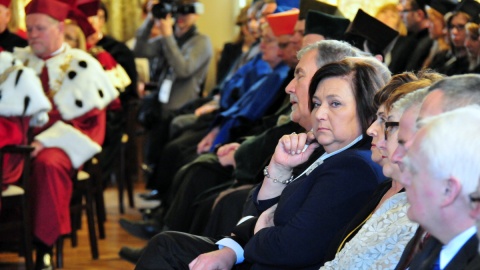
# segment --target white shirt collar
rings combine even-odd
[[[448,243],[442,247],[442,249],[440,253],[440,260],[439,265],[440,269],[444,269],[453,258],[458,252],[473,235],[476,234],[477,230],[476,226],[473,226],[458,235],[454,238]]]
[[[59,54],[64,51],[66,47],[65,43],[63,43],[61,47],[57,50],[53,52],[50,56],[51,57],[55,56]]]

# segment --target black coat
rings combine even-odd
[[[15,34],[11,33],[7,28],[3,33],[0,34],[0,51],[4,50],[6,51],[13,52],[13,48],[16,47],[26,47],[29,43],[24,39]]]
[[[473,235],[463,246],[447,265],[444,269],[445,270],[476,269],[480,269],[480,264],[478,250],[478,246],[479,242],[477,236]],[[443,245],[437,239],[432,236],[425,242],[425,246],[421,252],[416,255],[413,259],[409,269],[414,270],[430,270],[438,259],[441,250]]]

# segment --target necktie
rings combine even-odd
[[[40,78],[44,92],[47,93],[48,93],[49,89],[49,77],[47,68],[45,63],[42,69],[40,76]]]
[[[440,266],[439,257],[438,257],[434,264],[432,268],[432,270],[440,270]]]

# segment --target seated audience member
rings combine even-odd
[[[103,49],[109,53],[114,58],[117,63],[121,65],[128,75],[130,79],[131,83],[125,87],[120,89],[120,98],[124,107],[127,108],[129,100],[137,96],[137,73],[134,59],[134,55],[130,49],[123,43],[118,41],[112,37],[104,34],[103,29],[105,24],[108,20],[108,11],[104,3],[98,0],[89,0],[83,1],[84,5],[78,5],[78,9],[88,16],[88,20],[95,31],[89,35],[86,34],[88,49],[92,47],[98,47]]]
[[[377,11],[376,12],[374,17],[391,28],[397,31],[402,36],[406,36],[407,34],[407,30],[398,11],[397,5],[394,3],[388,3],[379,7]]]
[[[303,46],[327,39],[339,40],[343,40],[345,32],[350,24],[349,20],[341,16],[337,16],[324,13],[320,11],[310,10],[307,15],[305,23],[305,33],[303,39]]]
[[[465,25],[466,36],[465,41],[465,45],[467,52],[469,64],[469,72],[476,73],[480,70],[479,63],[480,65],[480,60],[479,56],[480,52],[479,27],[477,23],[470,22]]]
[[[437,82],[428,88],[429,92],[420,106],[413,104],[404,114],[400,120],[398,139],[399,145],[395,151],[392,158],[399,166],[403,173],[405,170],[405,166],[403,159],[412,144],[412,141],[417,131],[415,123],[417,121],[412,120],[412,116],[419,120],[461,107],[472,104],[476,104],[480,105],[480,90],[478,87],[480,84],[480,75],[466,74],[468,75],[457,75],[445,78]],[[406,247],[398,264],[395,269],[405,269],[412,267],[411,269],[419,269],[419,266],[425,258],[432,255],[432,249],[438,246],[438,240],[431,236],[425,235],[425,230],[421,226],[417,231],[415,235]],[[456,267],[451,269],[457,269]]]
[[[388,3],[378,8],[376,13],[374,17],[386,25],[395,30],[400,34],[398,36],[394,46],[391,50],[385,57],[385,62],[389,67],[393,74],[397,74],[405,71],[405,67],[407,63],[409,57],[407,57],[414,49],[415,43],[414,39],[406,37],[407,35],[407,30],[405,25],[398,11],[396,4],[392,3]]]
[[[430,49],[432,45],[432,41],[429,36],[428,31],[429,23],[425,9],[426,1],[420,0],[399,0],[398,10],[407,29],[407,37],[413,39],[414,47],[406,51],[409,53],[405,56],[408,60],[404,69],[408,71],[417,71],[421,69],[426,57],[427,57]]]
[[[213,121],[209,121],[209,126],[189,131],[169,142],[162,151],[160,159],[157,160],[153,177],[156,188],[161,192],[160,197],[165,201],[166,194],[178,170],[183,166],[195,160],[200,154],[214,151],[217,144],[230,142],[244,136],[255,134],[258,124],[268,111],[276,111],[279,105],[277,103],[280,94],[280,101],[283,101],[283,91],[279,89],[288,74],[289,66],[285,63],[294,58],[294,53],[283,53],[289,48],[279,48],[277,39],[268,25],[266,23],[262,33],[263,39],[260,46],[262,54],[252,60],[252,66],[247,63],[239,72],[243,72],[243,68],[248,68],[258,65],[267,65],[269,72],[259,80],[251,80],[262,72],[255,69],[249,70],[240,88],[243,93],[239,99],[231,103],[231,107],[222,105],[223,111],[213,115]]]
[[[257,36],[253,35],[248,26],[249,16],[248,18],[250,6],[245,6],[237,17],[236,24],[240,29],[238,35],[234,41],[225,44],[222,50],[220,58],[217,64],[216,84],[220,85],[230,72],[234,73],[238,68],[236,64],[240,59],[238,58],[243,54],[248,52],[252,45],[257,42],[258,36],[258,31]]]
[[[0,88],[2,97],[0,101],[0,148],[9,145],[28,145],[27,134],[30,126],[40,126],[44,124],[48,121],[48,116],[47,112],[51,109],[51,105],[44,93],[42,88],[41,83],[35,73],[31,69],[24,67],[22,63],[13,57],[11,53],[5,51],[0,53]],[[2,185],[0,191],[19,180],[23,167],[23,158],[14,154],[6,154],[4,158],[2,166]]]
[[[385,63],[394,74],[399,73],[404,71],[406,63],[407,55],[413,50],[413,44],[410,39],[400,36],[398,32],[365,12],[361,9],[359,9],[348,29],[346,31],[346,39],[357,47],[366,52],[376,55],[380,55]]]
[[[468,22],[473,22],[478,23],[480,19],[478,15],[480,12],[480,3],[473,0],[467,0],[465,1],[461,1],[456,7],[454,11],[445,15],[446,22],[449,41],[452,45],[450,51],[445,52],[441,52],[434,56],[430,68],[434,69],[439,72],[448,75],[463,74],[468,72],[469,65],[466,47],[465,46],[466,31],[465,27]]]
[[[278,141],[283,135],[311,129],[310,112],[308,108],[308,88],[311,78],[318,68],[328,63],[341,60],[348,56],[358,56],[359,51],[355,49],[346,43],[337,41],[323,41],[308,46],[301,50],[297,55],[299,62],[296,67],[295,76],[286,87],[285,91],[290,97],[291,109],[290,118],[293,123],[298,123],[299,125],[289,123],[275,127],[258,136],[248,139],[241,144],[235,143],[228,144],[220,148],[215,157],[215,162],[197,162],[190,166],[183,167],[176,175],[171,191],[174,196],[170,209],[165,216],[156,217],[154,222],[129,223],[129,229],[123,226],[127,231],[132,232],[134,228],[141,233],[135,233],[136,236],[145,235],[148,240],[153,236],[154,231],[160,232],[161,226],[154,230],[153,224],[163,224],[175,230],[183,229],[188,232],[193,219],[197,214],[194,204],[199,194],[198,190],[203,190],[216,178],[224,182],[231,179],[231,171],[227,164],[234,164],[233,176],[236,182],[230,191],[244,188],[263,181],[263,167],[268,163]],[[212,220],[207,227],[209,236],[228,234],[241,217],[242,206],[249,192],[249,188],[244,190],[243,198],[234,205],[229,205],[227,215],[220,216],[217,221]],[[136,262],[142,250],[123,247],[120,253],[121,257]],[[222,156],[222,152],[227,149],[231,152]],[[178,182],[182,182],[178,189],[173,189]],[[178,226],[187,221],[183,227]]]
[[[0,51],[7,51],[12,52],[14,47],[24,47],[28,45],[27,41],[23,38],[9,31],[8,26],[12,16],[12,11],[10,7],[11,5],[11,0],[1,0],[0,3]]]
[[[344,40],[337,37],[338,33],[343,36],[343,34],[348,26],[347,22],[343,15],[337,7],[326,3],[314,0],[301,0],[299,17],[294,29],[294,34],[291,40],[297,47],[304,47],[324,39],[331,39]],[[331,17],[323,16],[315,16],[319,14],[312,15],[309,21],[309,26],[307,26],[307,21],[308,13],[313,11],[320,12],[325,15],[331,15]],[[321,27],[320,21],[331,24],[330,27]],[[307,27],[311,28],[310,35],[307,35]],[[319,28],[315,27],[319,26]]]
[[[439,53],[447,53],[450,49],[450,45],[448,42],[446,27],[446,23],[444,19],[444,15],[449,12],[454,10],[455,4],[451,3],[447,1],[439,1],[435,0],[430,2],[426,7],[426,11],[428,16],[429,24],[428,31],[430,39],[433,41],[428,54],[426,58],[423,63],[423,67],[426,68],[430,67],[432,61],[435,55]]]
[[[392,180],[381,184],[367,204],[348,225],[331,247],[330,253],[336,252],[335,258],[327,263],[320,269],[392,269],[396,266],[405,246],[414,234],[418,226],[407,218],[406,213],[408,206],[407,200],[403,187],[399,182],[400,172],[398,165],[393,163],[391,157],[397,146],[397,123],[404,110],[401,104],[397,105],[403,96],[417,89],[430,85],[433,80],[437,80],[442,77],[438,74],[419,75],[418,77],[412,73],[404,73],[395,76],[376,96],[375,101],[380,104],[377,114],[377,119],[366,132],[372,137],[372,160],[382,165],[384,175]],[[376,233],[372,238],[372,231]]]
[[[286,73],[288,67],[294,67],[297,61],[293,44],[288,41],[298,14],[285,14],[279,13],[275,24],[271,23],[272,27],[265,25],[263,35],[264,39],[261,43],[262,58],[273,68],[273,72],[254,85],[230,108],[223,114],[218,116],[220,125],[227,132],[237,126],[245,127],[245,129],[252,128],[263,114],[272,109],[276,111],[281,107],[280,102],[284,102],[286,96],[283,90],[293,76],[293,72]],[[168,209],[171,202],[172,206],[167,213],[166,224],[170,229],[188,232],[192,222],[194,208],[192,204],[197,196],[210,188],[228,181],[232,170],[226,164],[213,171],[221,173],[211,177],[207,174],[203,177],[196,176],[193,184],[189,181],[187,185],[183,185],[183,177],[176,177],[167,178],[171,173],[158,176],[163,178],[158,180],[164,188],[160,194],[174,198],[173,202],[165,200]],[[177,174],[177,169],[181,171],[189,170],[193,167],[198,168],[197,164],[201,167],[212,169],[211,163],[217,164],[218,159],[214,153],[208,153],[197,158],[181,168],[175,163],[163,164],[158,168],[172,167],[176,168],[168,168],[173,174]],[[123,218],[120,222],[123,228],[135,235],[140,236],[133,227],[138,225]],[[158,220],[154,220],[158,233],[161,228]],[[205,225],[201,224],[196,232],[201,233]],[[284,43],[286,47],[278,48],[277,43]],[[165,160],[172,160],[172,156],[165,156]],[[185,161],[185,156],[176,154]],[[181,192],[186,188],[191,192]],[[278,37],[274,36],[272,30],[277,33]],[[177,183],[171,187],[172,181]],[[179,187],[180,183],[185,188]],[[283,19],[282,24],[278,21]],[[285,24],[285,20],[290,22]],[[147,239],[155,234],[151,234]]]
[[[52,104],[53,109],[49,113],[49,120],[46,125],[33,131],[33,143],[31,177],[33,229],[37,247],[36,268],[40,269],[52,267],[51,261],[54,243],[61,235],[69,233],[71,229],[69,208],[73,185],[72,178],[76,169],[80,168],[85,162],[101,151],[105,133],[105,107],[118,96],[118,92],[111,84],[101,65],[86,52],[72,48],[64,43],[64,21],[70,8],[67,4],[54,0],[33,0],[25,7],[28,38],[30,46],[26,48],[15,48],[14,56],[33,69],[39,75],[43,89]]]
[[[480,107],[475,105],[458,109],[428,118],[422,119],[419,123],[420,127],[411,143],[404,160],[405,170],[402,179],[411,206],[408,210],[408,217],[413,221],[417,222],[427,231],[431,234],[425,245],[424,249],[413,259],[410,269],[480,269],[480,264],[478,250],[479,241],[476,235],[475,219],[470,215],[471,205],[469,195],[476,190],[480,173],[480,169],[478,165],[480,161],[478,140],[467,139],[480,131]],[[456,147],[446,147],[452,145]]]
[[[325,253],[326,247],[332,238],[332,233],[345,225],[366,201],[377,185],[384,180],[379,168],[370,158],[370,139],[363,135],[374,118],[376,109],[373,103],[373,97],[376,91],[383,86],[381,75],[376,73],[374,67],[366,63],[344,60],[339,62],[328,64],[319,69],[313,77],[309,89],[311,116],[313,132],[287,135],[280,139],[270,163],[264,170],[265,177],[263,183],[254,191],[253,200],[258,210],[257,217],[246,220],[233,230],[231,238],[225,238],[215,243],[215,239],[174,232],[163,232],[150,241],[135,269],[172,269],[189,267],[193,269],[216,268],[229,269],[235,264],[251,265],[258,269],[289,269],[294,268],[317,269]],[[309,167],[299,175],[292,175],[292,169],[308,161]],[[325,152],[321,156],[315,148]],[[349,164],[348,170],[344,164]]]

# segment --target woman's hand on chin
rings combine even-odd
[[[310,131],[311,132],[298,134],[294,133],[288,135],[284,135],[279,141],[276,147],[275,152],[270,163],[271,169],[274,170],[278,170],[279,173],[285,172],[289,172],[295,167],[307,161],[315,149],[319,147],[319,145],[316,141],[314,134]]]

